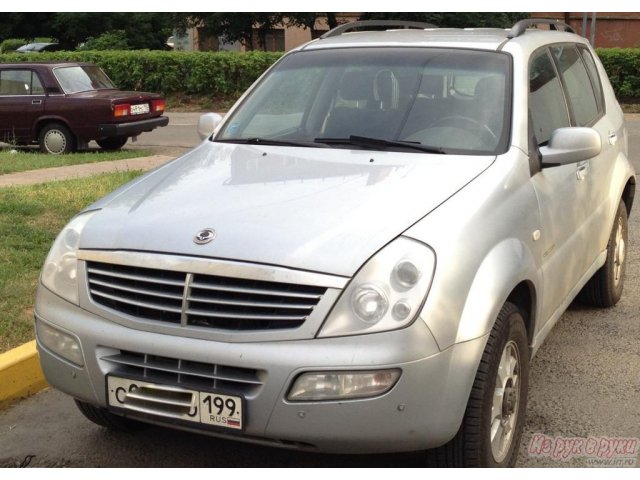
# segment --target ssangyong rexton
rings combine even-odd
[[[398,29],[353,32],[376,24],[342,26],[282,57],[240,100],[224,119],[210,113],[200,120],[204,141],[190,153],[129,183],[76,215],[57,238],[45,263],[35,309],[37,337],[44,372],[50,384],[73,397],[86,417],[106,427],[127,428],[142,421],[252,442],[328,452],[376,452],[430,450],[428,456],[462,465],[514,465],[523,425],[530,359],[575,296],[601,308],[614,305],[622,295],[628,217],[635,189],[634,173],[627,157],[627,137],[622,114],[602,66],[588,42],[558,23],[547,29],[526,29],[538,21],[526,20],[509,30]]]

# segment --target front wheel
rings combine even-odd
[[[76,138],[66,126],[60,123],[50,123],[45,125],[40,132],[39,139],[40,150],[44,153],[55,154],[65,154],[74,152],[76,148]]]
[[[480,467],[514,467],[517,458],[524,422],[527,400],[529,365],[529,350],[524,318],[519,308],[508,302],[502,308],[490,334],[473,385],[461,427],[455,438],[442,447],[427,452],[429,462],[435,466]]]
[[[128,137],[116,136],[118,137],[110,137],[96,141],[99,146],[104,150],[110,151],[117,150],[121,148],[127,143]]]

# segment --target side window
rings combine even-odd
[[[44,89],[37,75],[31,71],[25,70],[2,70],[0,73],[0,95],[9,95],[13,96],[24,95],[35,95],[44,94]]]
[[[604,99],[602,85],[594,59],[588,49],[584,47],[579,46],[578,49],[587,68],[590,78],[591,76],[592,85],[596,94],[596,99],[598,104],[598,108],[600,112],[604,112]]]
[[[531,60],[529,75],[529,109],[535,135],[539,146],[548,142],[553,131],[558,128],[569,126],[569,119],[561,84],[557,76],[553,63],[545,49]]]
[[[575,46],[563,45],[551,47],[552,53],[557,62],[558,68],[562,77],[573,113],[575,126],[585,126],[590,124],[599,114],[598,107],[592,84],[584,64]]]

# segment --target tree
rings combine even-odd
[[[124,31],[126,36],[128,45],[135,49],[159,49],[164,48],[166,40],[171,34],[173,28],[170,16],[165,13],[104,13],[92,12],[78,13],[70,12],[48,13],[3,13],[0,17],[0,39],[13,38],[22,38],[29,40],[38,37],[54,37],[62,47],[68,49],[74,49],[90,37],[97,37],[104,33],[112,31]]]
[[[415,13],[405,12],[372,12],[361,15],[359,20],[400,20],[415,21],[431,23],[442,28],[508,28],[521,19],[529,18],[529,13],[519,12],[492,13],[480,12],[419,12]]]

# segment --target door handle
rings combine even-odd
[[[577,180],[580,181],[584,180],[589,170],[590,164],[589,160],[585,160],[587,161],[582,161],[577,163],[577,170],[576,172]]]
[[[615,131],[610,131],[608,135],[608,138],[609,144],[613,146],[614,145],[617,143],[617,135]]]
[[[35,99],[33,100],[32,101],[32,105],[40,105],[42,104],[42,100],[40,99]]]

